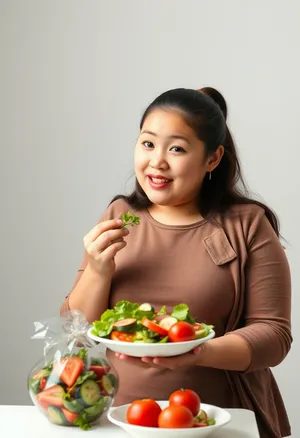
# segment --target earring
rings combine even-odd
[[[211,175],[212,177],[211,172],[211,170],[209,173],[209,180],[211,180]]]

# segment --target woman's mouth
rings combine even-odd
[[[148,178],[150,186],[157,189],[161,189],[167,187],[167,186],[172,180],[159,175],[160,176],[148,175]]]

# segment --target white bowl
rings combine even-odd
[[[109,349],[115,352],[122,353],[130,356],[139,357],[167,357],[180,355],[188,352],[192,350],[197,346],[215,337],[215,333],[212,329],[207,336],[196,340],[183,342],[157,343],[144,343],[128,342],[116,341],[105,338],[98,337],[91,333],[92,327],[88,331],[88,336],[95,341],[102,344]]]
[[[230,413],[223,409],[216,406],[201,403],[201,408],[206,412],[208,416],[214,418],[216,422],[216,425],[199,428],[196,427],[192,428],[171,429],[145,427],[128,424],[126,418],[127,410],[130,404],[123,405],[115,408],[111,408],[107,416],[110,422],[120,427],[132,437],[135,438],[159,438],[174,438],[178,437],[191,438],[195,438],[199,437],[203,438],[207,437],[221,427],[227,424],[231,421],[231,417]],[[168,406],[168,401],[158,401],[158,403],[162,409]]]

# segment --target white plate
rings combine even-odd
[[[188,352],[197,346],[215,337],[215,333],[212,329],[208,336],[196,340],[183,342],[157,343],[146,343],[126,342],[116,341],[96,336],[91,333],[92,327],[88,331],[88,336],[95,341],[100,343],[112,351],[136,357],[142,357],[146,356],[151,357],[167,357],[180,355]]]
[[[216,425],[199,428],[170,429],[158,428],[154,428],[131,425],[127,423],[126,416],[127,410],[130,404],[123,405],[115,408],[111,408],[107,416],[110,422],[120,427],[132,437],[135,438],[158,438],[174,438],[178,437],[183,438],[195,438],[199,437],[203,438],[207,437],[221,427],[227,424],[231,421],[231,416],[229,412],[216,406],[201,403],[201,408],[207,413],[208,417],[212,417],[216,420]],[[158,403],[162,409],[168,406],[168,401],[158,401]]]

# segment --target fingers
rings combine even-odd
[[[105,262],[114,258],[118,251],[119,251],[124,248],[127,244],[123,239],[121,241],[114,243],[113,243],[107,247],[107,248],[102,251],[101,256],[101,257],[104,263]]]
[[[152,358],[144,357],[141,358],[129,356],[121,353],[115,353],[115,355],[118,359],[123,360],[125,360],[130,363],[141,366],[145,368],[151,367],[154,368],[161,368],[161,367],[154,364]]]
[[[197,355],[200,354],[201,350],[202,350],[201,346],[202,345],[198,346],[193,349],[193,353]]]
[[[122,242],[124,237],[129,234],[129,230],[118,228],[116,229],[108,228],[107,222],[94,227],[84,238],[84,243],[87,253],[96,259],[97,253],[100,253],[113,244]],[[113,221],[109,221],[111,226]],[[102,227],[100,225],[104,225]]]
[[[110,220],[103,222],[99,223],[94,227],[86,234],[84,238],[84,242],[91,242],[95,241],[97,237],[98,237],[104,232],[113,229],[119,229],[122,224],[122,220],[117,219],[119,220]]]
[[[97,237],[95,241],[86,242],[85,247],[88,253],[96,259],[98,255],[106,249],[111,245],[120,242],[120,238],[123,242],[123,238],[129,233],[124,230],[109,230],[104,232],[98,237]]]

